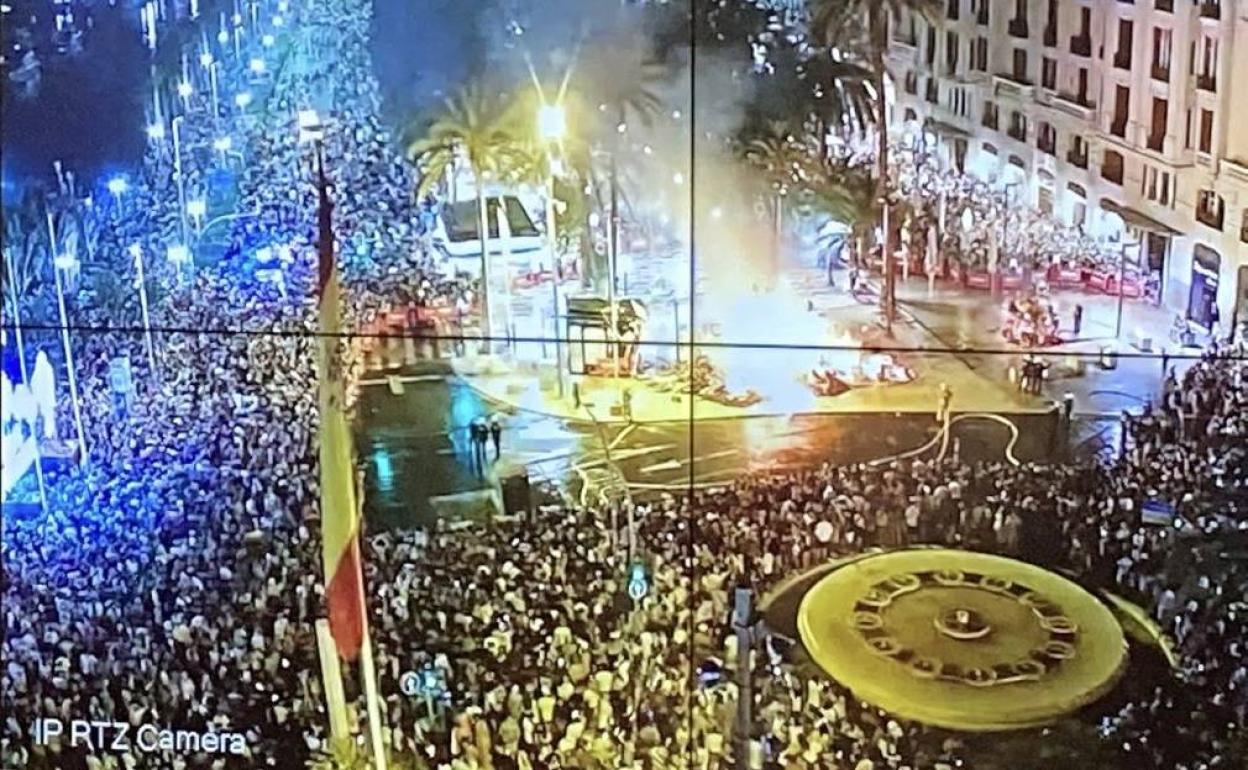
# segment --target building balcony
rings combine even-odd
[[[999,73],[993,77],[995,95],[1000,98],[1011,98],[1022,101],[1030,101],[1033,97],[1035,89],[1031,81],[1013,74]]]
[[[1201,0],[1198,4],[1200,17],[1215,20],[1221,20],[1221,4],[1220,0]]]
[[[1201,73],[1196,74],[1196,85],[1197,89],[1207,91],[1212,93],[1217,91],[1217,80],[1216,75]]]
[[[1008,32],[1012,37],[1024,39],[1029,38],[1029,25],[1026,19],[1015,18],[1010,20],[1008,26]]]
[[[1243,160],[1226,158],[1221,161],[1220,169],[1228,178],[1248,187],[1248,160]]]
[[[1072,36],[1070,40],[1070,50],[1072,54],[1083,57],[1090,57],[1092,50],[1092,43],[1090,35],[1080,35]]]
[[[1169,82],[1170,74],[1170,69],[1168,65],[1164,65],[1154,62],[1151,67],[1150,71],[1152,79],[1162,82]]]
[[[1091,121],[1095,114],[1095,104],[1085,95],[1080,95],[1058,92],[1054,98],[1053,105],[1059,110],[1078,119],[1085,121]]]

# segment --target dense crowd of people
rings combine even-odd
[[[731,764],[737,691],[732,679],[736,641],[729,623],[733,586],[748,583],[760,597],[784,578],[831,556],[918,543],[941,543],[1014,555],[1067,570],[1140,601],[1177,641],[1178,679],[1127,697],[1101,726],[1105,742],[1123,746],[1133,768],[1208,769],[1231,766],[1234,739],[1248,727],[1248,630],[1244,567],[1202,547],[1240,532],[1248,477],[1248,393],[1241,351],[1219,350],[1169,381],[1160,403],[1128,421],[1131,439],[1122,457],[1108,465],[968,464],[944,457],[751,475],[716,488],[603,507],[552,505],[531,518],[367,534],[363,555],[387,740],[395,755],[439,769],[633,768],[706,770]],[[154,261],[148,272],[173,289],[152,310],[159,333],[155,372],[146,367],[141,333],[74,334],[89,458],[81,467],[48,472],[48,512],[4,516],[3,766],[34,769],[300,767],[328,741],[313,622],[325,613],[319,547],[314,286],[316,220],[310,149],[298,142],[296,111],[321,103],[350,328],[419,291],[458,297],[472,290],[468,281],[443,277],[420,235],[413,176],[382,124],[368,57],[369,4],[358,0],[325,0],[288,13],[301,56],[273,69],[268,106],[244,126],[238,209],[259,214],[235,222],[223,267],[187,270]],[[755,768],[932,770],[975,760],[963,738],[893,718],[797,666],[792,643],[774,634],[759,646],[750,743]],[[35,740],[35,718],[99,720],[242,733],[250,756],[99,750]],[[166,150],[154,145],[123,211],[98,205],[110,219],[100,251],[128,276],[130,242],[156,254],[180,224]],[[128,415],[117,416],[108,386],[108,362],[121,354],[133,360],[141,393]],[[72,301],[78,325],[138,323],[137,301],[126,295],[116,308]],[[440,672],[447,691],[431,704],[403,693],[403,674],[428,666]],[[290,252],[280,285],[242,267],[264,246]],[[630,549],[646,566],[650,591],[638,602],[626,592]],[[1145,526],[1140,509],[1159,500],[1186,526]],[[211,132],[187,120],[188,143],[211,141]],[[359,689],[347,681],[354,714],[363,714]]]

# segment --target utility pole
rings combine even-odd
[[[734,599],[733,625],[737,641],[737,667],[738,695],[736,719],[733,732],[733,739],[736,770],[749,770],[749,762],[753,729],[752,708],[752,658],[754,634],[751,624],[752,614],[752,589],[748,583],[748,569],[747,575],[735,590]]]

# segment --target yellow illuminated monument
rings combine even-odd
[[[1114,687],[1126,664],[1127,646],[1119,621],[1100,601],[1070,580],[1030,564],[986,554],[943,549],[922,549],[883,553],[853,560],[827,574],[804,595],[797,617],[801,640],[815,663],[858,698],[897,716],[949,729],[968,731],[1010,730],[1047,724],[1098,699]]]

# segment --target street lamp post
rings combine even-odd
[[[1124,314],[1125,292],[1124,286],[1127,249],[1139,246],[1140,243],[1124,242],[1119,253],[1118,267],[1117,292],[1118,296],[1116,312],[1115,335],[1115,340],[1120,340],[1122,333]]]
[[[62,270],[71,269],[77,261],[72,255],[62,254],[54,257],[54,275],[61,329],[62,345],[66,362],[72,409],[74,417],[77,440],[79,448],[79,463],[84,464],[88,458],[80,403],[78,393],[75,367],[70,339],[62,276]],[[47,224],[49,232],[49,250],[54,253],[56,248],[57,240],[52,211],[47,211]]]
[[[546,204],[546,234],[551,261],[552,311],[552,322],[554,331],[558,396],[561,400],[565,395],[563,346],[559,323],[559,259],[557,250],[555,198],[554,199],[556,164],[552,146],[560,141],[566,132],[566,114],[564,108],[558,105],[542,105],[538,113],[538,126],[541,137],[548,145],[547,159],[548,163]]]
[[[213,119],[215,125],[219,118],[219,102],[218,79],[218,72],[219,62],[213,60],[208,67],[209,82],[210,86]]]
[[[181,123],[184,119],[184,115],[179,115],[172,120],[171,125],[174,153],[174,173],[177,189],[179,204],[179,218],[181,231],[182,243],[188,243],[188,231],[186,217],[186,205],[185,184],[182,164],[180,130]]]
[[[107,186],[108,190],[112,194],[119,217],[122,212],[122,199],[128,188],[128,183],[124,177],[119,176],[108,179]]]
[[[139,294],[141,311],[145,337],[145,345],[153,378],[158,376],[158,371],[154,354],[154,348],[152,336],[142,254],[142,247],[137,242],[129,246],[129,252],[133,259],[136,273],[136,281]]]

